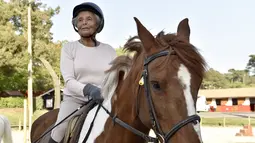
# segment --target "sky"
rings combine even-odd
[[[137,34],[135,21],[134,21],[133,17],[137,17],[150,32],[155,35],[163,29],[166,33],[175,33],[179,22],[185,18],[189,18],[189,24],[191,29],[190,42],[197,47],[210,67],[222,73],[225,73],[232,68],[240,70],[244,69],[249,59],[249,54],[255,54],[255,46],[253,40],[255,40],[255,0],[215,0],[211,1],[199,0],[144,0],[94,0],[92,1],[101,7],[105,17],[105,25],[103,31],[97,35],[97,39],[102,42],[107,43],[116,48],[124,45],[129,36],[133,36]],[[79,35],[74,30],[71,23],[72,13],[74,6],[87,1],[83,0],[36,0],[42,2],[53,8],[60,6],[60,13],[52,18],[53,24],[51,31],[53,34],[54,41],[61,40],[75,41],[79,39]]]

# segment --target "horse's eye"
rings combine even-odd
[[[155,81],[151,81],[151,82],[153,89],[157,90],[158,91],[162,90],[161,89],[161,88],[159,83]]]

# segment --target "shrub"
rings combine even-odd
[[[24,97],[1,97],[0,100],[0,108],[23,108],[24,104]],[[35,97],[33,101],[34,107],[34,109],[38,110],[42,110],[43,108],[43,101],[41,97]]]

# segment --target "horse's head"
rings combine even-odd
[[[171,141],[173,143],[177,142],[188,143],[196,143],[201,142],[200,127],[198,120],[200,116],[196,116],[196,102],[198,91],[204,75],[206,63],[195,47],[189,42],[190,32],[190,28],[188,23],[188,19],[184,19],[179,23],[176,34],[165,34],[161,32],[155,37],[145,28],[137,18],[134,19],[137,25],[138,35],[140,42],[134,41],[134,38],[128,41],[125,48],[131,51],[134,50],[137,52],[134,56],[133,63],[130,73],[130,77],[133,77],[134,84],[130,85],[130,89],[135,89],[136,100],[136,111],[142,123],[148,128],[152,128],[158,136],[162,136],[166,140]]]

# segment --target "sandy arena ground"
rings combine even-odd
[[[240,127],[224,127],[226,128],[220,127],[203,127],[201,128],[202,132],[202,136],[204,143],[255,143],[255,136],[253,137],[235,137],[235,134],[242,128]],[[14,143],[24,143],[23,132],[15,130],[13,130],[13,133]],[[255,127],[253,130],[253,133],[255,133]]]

